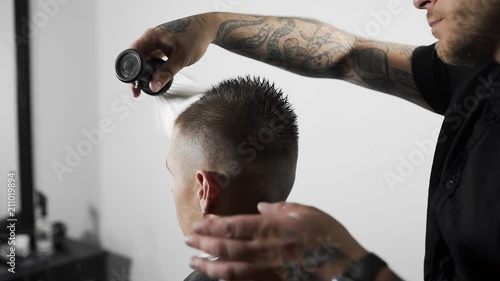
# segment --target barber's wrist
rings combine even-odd
[[[205,13],[197,15],[198,16],[202,16],[205,18],[206,22],[206,26],[203,27],[208,29],[208,32],[204,32],[204,34],[208,35],[208,41],[209,43],[213,43],[217,38],[217,34],[220,26],[224,20],[223,17],[223,13],[219,12],[207,12],[209,13]]]

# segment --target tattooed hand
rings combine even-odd
[[[217,262],[193,257],[191,265],[194,269],[204,272],[211,277],[227,280],[247,280],[328,281],[342,272],[352,261],[360,258],[367,253],[353,238],[344,227],[329,215],[315,208],[291,203],[278,203],[274,204],[259,204],[260,215],[248,215],[208,219],[194,226],[195,235],[186,239],[186,243],[192,247],[196,248],[220,258]]]
[[[155,93],[159,90],[178,72],[184,67],[192,64],[198,61],[204,54],[209,44],[215,39],[216,29],[217,27],[210,18],[210,14],[201,14],[164,23],[154,28],[146,30],[143,35],[134,42],[130,47],[144,54],[146,59],[155,57],[160,58],[165,56],[169,59],[160,66],[154,74],[149,86]],[[134,96],[138,96],[141,92],[132,85],[132,89]]]

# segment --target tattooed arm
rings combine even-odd
[[[216,261],[195,257],[191,261],[190,266],[194,269],[206,273],[210,278],[228,280],[297,281],[314,281],[349,280],[347,276],[339,277],[351,266],[352,262],[363,258],[368,252],[355,240],[341,223],[326,213],[318,209],[300,204],[282,202],[270,204],[259,204],[258,208],[261,215],[249,215],[213,217],[200,221],[194,229],[194,233],[186,239],[186,243],[190,246],[220,258]],[[403,281],[386,266],[377,273],[373,281]]]
[[[423,107],[429,108],[417,90],[412,74],[411,59],[414,47],[405,45],[368,41],[321,22],[308,19],[298,18],[268,17],[230,14],[217,14],[219,26],[214,43],[230,51],[271,64],[304,76],[341,79],[364,87],[400,97]]]
[[[400,97],[423,107],[429,108],[416,88],[411,67],[411,56],[415,47],[403,45],[370,41],[360,38],[329,25],[315,20],[293,17],[256,16],[226,13],[206,13],[172,21],[148,30],[130,47],[143,52],[146,56],[169,57],[168,61],[159,68],[153,77],[150,87],[153,91],[157,91],[181,69],[198,61],[205,52],[209,44],[212,43],[232,52],[270,64],[304,76],[341,79],[365,87]],[[133,94],[138,95],[139,91],[135,89]]]

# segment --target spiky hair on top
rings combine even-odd
[[[208,89],[200,99],[189,106],[176,120],[176,125],[182,134],[191,139],[195,139],[202,145],[205,155],[213,161],[220,164],[235,161],[250,165],[268,168],[269,179],[273,179],[278,184],[291,187],[289,183],[280,182],[282,178],[291,178],[286,175],[293,172],[293,180],[298,154],[298,131],[297,118],[288,99],[280,89],[266,79],[259,77],[244,76],[227,79]]]

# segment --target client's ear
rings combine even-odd
[[[220,193],[221,187],[218,180],[216,179],[217,175],[212,173],[201,169],[197,171],[196,178],[199,185],[198,196],[199,201],[201,209],[203,213],[210,213],[210,210],[213,209],[216,199]]]

